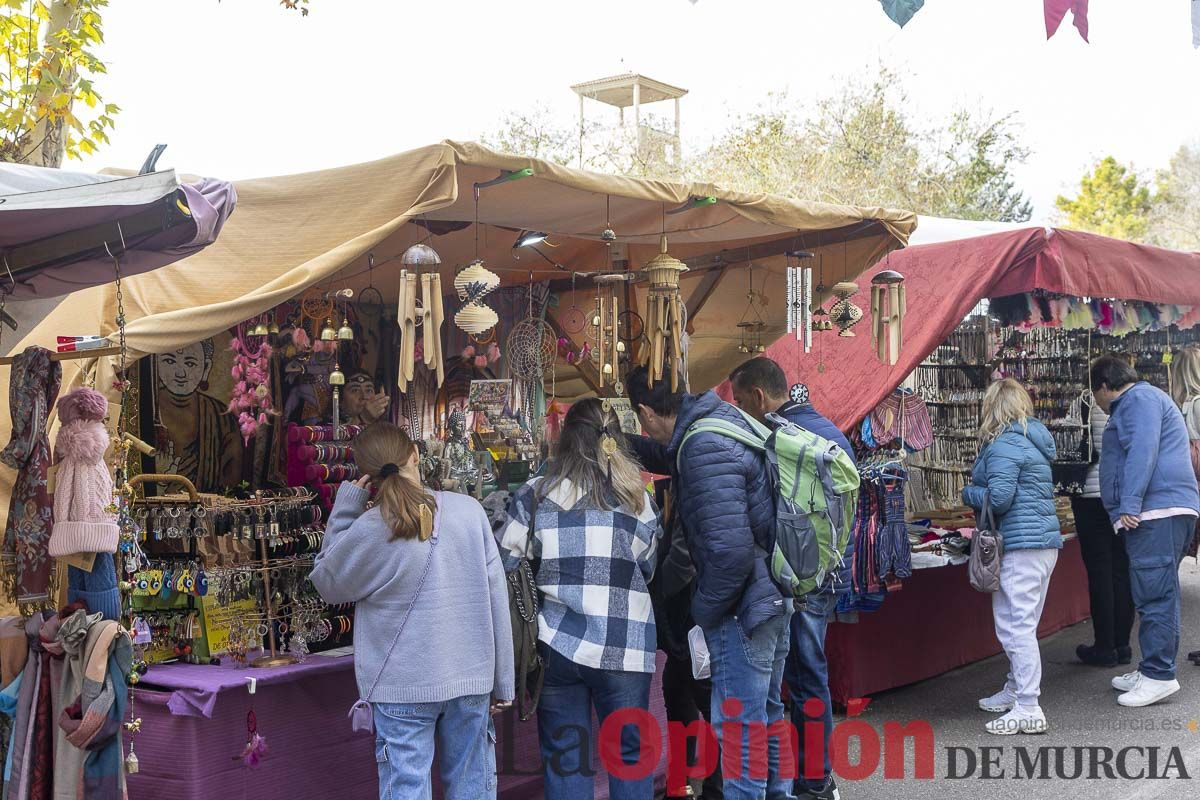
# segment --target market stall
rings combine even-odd
[[[363,425],[380,418],[402,424],[422,447],[421,467],[429,484],[492,501],[536,471],[567,401],[592,392],[619,400],[626,370],[646,362],[661,380],[698,390],[715,384],[740,357],[737,317],[744,305],[743,275],[753,274],[762,292],[782,297],[796,251],[821,254],[832,281],[853,277],[906,240],[916,221],[908,212],[800,203],[781,198],[599,175],[448,142],[369,164],[237,184],[240,208],[212,247],[174,266],[71,295],[17,346],[47,345],[66,330],[92,329],[124,344],[118,356],[64,364],[63,387],[92,384],[121,406],[130,478],[118,480],[123,616],[137,644],[129,725],[155,735],[131,734],[128,753],[137,748],[137,796],[158,796],[160,777],[175,770],[178,787],[204,787],[203,772],[246,786],[296,784],[298,796],[312,796],[311,769],[329,774],[303,730],[331,731],[347,766],[372,759],[370,740],[351,737],[344,713],[355,690],[343,650],[354,640],[354,608],[325,604],[306,579],[339,483],[357,477],[353,440]],[[785,328],[784,307],[764,306],[757,335],[772,337]],[[534,752],[535,725],[515,725],[507,746],[518,754]],[[537,776],[506,775],[500,787],[513,796],[535,796]],[[196,744],[185,761],[160,744],[167,732]],[[368,782],[338,784],[345,797],[374,796],[373,771]],[[819,302],[829,289],[815,284],[803,291]],[[252,701],[243,687],[247,676],[260,678]]]
[[[902,514],[887,518],[885,501],[861,506],[856,563],[868,580],[855,583],[855,600],[843,611],[859,612],[857,624],[834,624],[828,634],[832,690],[839,701],[921,680],[1000,652],[989,622],[987,601],[969,588],[959,530],[973,526],[974,518],[957,499],[978,449],[975,434],[983,391],[995,377],[1015,377],[1031,389],[1038,415],[1052,430],[1060,456],[1054,465],[1066,547],[1054,573],[1040,632],[1046,635],[1088,617],[1087,586],[1066,498],[1080,491],[1091,449],[1086,426],[1088,360],[1107,351],[1128,353],[1145,379],[1167,388],[1167,353],[1200,340],[1200,282],[1200,254],[1169,251],[1078,232],[1035,228],[1008,230],[978,236],[978,223],[965,223],[967,238],[915,246],[894,254],[856,282],[863,296],[871,296],[877,274],[888,269],[902,278],[907,306],[894,327],[859,328],[854,338],[818,333],[809,352],[793,336],[784,337],[767,350],[793,381],[806,384],[813,403],[863,446],[864,497],[886,484],[903,492]],[[869,558],[878,538],[892,531],[911,554],[900,569],[876,569]],[[919,608],[936,601],[940,626],[932,627]],[[958,225],[936,220],[927,227],[953,237]],[[894,353],[887,344],[899,331],[900,345]],[[870,656],[887,651],[887,660]]]

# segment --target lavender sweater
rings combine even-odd
[[[436,544],[423,587],[389,658],[388,649],[420,580],[433,541],[391,540],[391,533],[377,509],[365,510],[369,493],[347,482],[340,487],[310,579],[328,604],[356,602],[354,633],[355,671],[361,697],[373,702],[392,703],[440,702],[463,696],[491,694],[501,701],[514,699],[514,657],[506,581],[495,540],[483,507],[469,496],[437,492]],[[373,694],[366,696],[382,667],[382,674]]]

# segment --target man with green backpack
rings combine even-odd
[[[845,535],[841,562],[837,569],[829,570],[823,584],[807,594],[792,617],[790,649],[784,672],[792,701],[792,721],[798,733],[796,796],[801,799],[839,800],[840,793],[832,774],[829,746],[833,730],[832,709],[824,644],[828,622],[835,614],[838,598],[850,591],[850,566],[853,555],[853,542],[849,532],[853,523],[852,514]],[[774,416],[839,446],[848,461],[842,464],[843,471],[854,464],[853,452],[847,439],[837,427],[815,409],[803,384],[797,384],[789,389],[785,374],[778,364],[768,358],[758,357],[743,363],[730,376],[733,398],[740,408],[770,427],[780,427],[770,419]],[[823,764],[810,764],[806,758],[805,724],[819,719],[823,724]],[[819,713],[807,716],[804,708],[809,700],[820,701]],[[823,445],[816,449],[827,451],[828,447]]]

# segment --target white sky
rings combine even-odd
[[[1035,220],[1052,213],[1055,194],[1073,190],[1082,172],[1094,159],[1110,153],[1148,173],[1163,165],[1180,143],[1200,138],[1200,54],[1191,47],[1189,0],[1093,3],[1090,45],[1083,43],[1068,19],[1055,39],[1045,41],[1041,0],[930,0],[905,29],[896,28],[874,0],[565,0],[312,0],[310,17],[286,12],[272,0],[115,0],[105,12],[106,43],[101,53],[110,70],[98,83],[106,100],[122,107],[112,145],[73,168],[138,167],[154,143],[170,145],[159,166],[232,179],[297,172],[363,161],[445,139],[472,139],[492,128],[505,111],[540,102],[574,121],[579,106],[569,84],[632,70],[691,90],[683,102],[684,144],[700,145],[772,91],[786,90],[800,102],[825,94],[847,75],[871,72],[881,63],[906,73],[913,116],[938,119],[957,104],[997,112],[1018,111],[1033,157],[1016,171],[1022,188],[1036,201]]]

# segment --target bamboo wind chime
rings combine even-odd
[[[596,351],[598,362],[598,388],[604,389],[607,381],[617,394],[621,394],[624,389],[620,373],[620,353],[624,351],[624,343],[620,340],[619,325],[620,314],[618,284],[625,282],[626,277],[625,273],[596,276],[597,290],[597,311],[593,320],[597,341]]]
[[[663,379],[665,368],[669,367],[672,392],[678,391],[679,372],[682,366],[683,354],[684,307],[679,291],[680,275],[689,268],[681,261],[669,255],[667,251],[667,236],[663,234],[660,241],[660,253],[644,266],[643,270],[650,282],[645,330],[650,339],[650,346],[644,350],[643,363],[647,363],[649,372],[649,385]]]
[[[397,319],[400,330],[400,361],[398,371],[398,387],[402,393],[407,393],[408,387],[415,379],[417,327],[423,326],[423,364],[436,374],[438,387],[444,383],[444,361],[442,351],[441,332],[444,316],[440,276],[436,269],[441,262],[440,256],[428,245],[417,243],[408,248],[400,259],[405,268],[401,270]],[[434,271],[421,273],[421,267],[430,267]],[[418,291],[420,292],[421,304],[417,305]]]
[[[892,270],[884,270],[872,277],[871,294],[872,334],[878,359],[891,365],[897,364],[902,344],[902,328],[903,318],[906,312],[906,294],[903,275]]]
[[[812,268],[809,262],[815,255],[807,251],[790,251],[787,255],[787,333],[795,333],[796,341],[801,342],[805,353],[810,352],[812,347],[813,319],[812,302]]]

